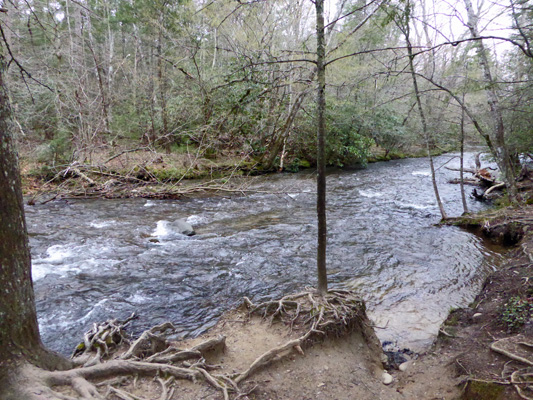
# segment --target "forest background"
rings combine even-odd
[[[44,179],[51,179],[71,164],[112,167],[111,160],[141,152],[149,154],[134,165],[122,165],[138,178],[168,181],[211,174],[237,166],[246,171],[295,170],[316,164],[316,39],[314,7],[310,1],[160,0],[18,1],[4,2],[2,33],[12,58],[9,67],[10,94],[23,157],[23,172]],[[363,164],[370,160],[426,153],[426,146],[435,153],[459,148],[462,131],[470,144],[487,144],[487,137],[494,124],[494,94],[503,123],[506,149],[514,161],[533,152],[531,47],[533,6],[530,1],[512,0],[504,4],[436,1],[395,2],[339,0],[330,4],[326,22],[327,112],[326,164],[340,166]],[[418,90],[425,113],[421,119],[409,66],[411,59],[418,79]],[[158,153],[175,155],[172,159],[161,157]],[[407,41],[413,53],[408,55]]]
[[[326,294],[327,286],[321,284],[321,271],[325,272],[325,178],[323,163],[339,166],[363,165],[373,157],[397,157],[417,151],[427,154],[463,147],[464,142],[485,145],[500,169],[502,186],[507,186],[510,202],[520,201],[516,180],[523,160],[532,159],[533,140],[531,118],[532,3],[522,0],[503,3],[442,2],[378,1],[361,2],[342,0],[332,4],[324,30],[321,0],[311,1],[88,1],[45,2],[24,0],[2,3],[0,32],[7,51],[0,56],[1,122],[3,177],[7,207],[3,206],[6,238],[3,254],[10,266],[2,275],[11,307],[2,307],[11,322],[2,329],[3,359],[27,358],[46,369],[59,367],[65,360],[51,359],[39,341],[22,204],[8,118],[13,116],[28,175],[58,181],[74,174],[90,187],[100,186],[86,173],[144,181],[179,182],[184,178],[223,172],[294,170],[318,163],[317,205],[319,226],[317,262],[319,274],[318,293]],[[119,362],[107,367],[36,375],[45,387],[76,383],[94,373],[114,375]],[[84,398],[96,398],[96,388],[83,382]],[[178,375],[194,379],[202,372],[174,371]],[[140,153],[148,157],[134,158],[133,166],[121,158]],[[5,98],[5,81],[10,83],[10,102]],[[4,79],[4,56],[8,57],[8,78]],[[432,163],[434,187],[444,220],[446,216],[438,198]],[[103,188],[116,184],[109,178]],[[19,338],[28,343],[17,347]],[[321,150],[326,145],[325,160]]]
[[[3,33],[13,59],[9,67],[11,96],[18,132],[26,158],[41,164],[29,172],[48,179],[71,162],[100,164],[124,150],[149,151],[158,149],[167,153],[187,155],[179,163],[167,166],[157,179],[180,179],[186,170],[214,169],[197,160],[221,159],[260,170],[286,169],[294,170],[316,164],[316,134],[314,6],[310,1],[159,0],[19,1],[4,2]],[[396,157],[426,149],[408,64],[409,60],[400,14],[409,10],[410,40],[414,50],[414,63],[427,120],[430,149],[437,152],[459,148],[460,126],[464,126],[469,143],[486,143],[477,133],[474,124],[490,128],[492,121],[487,89],[494,89],[500,102],[507,146],[514,157],[533,152],[531,35],[532,4],[528,1],[514,0],[502,5],[479,3],[475,8],[479,36],[491,38],[483,42],[493,80],[488,83],[480,61],[479,40],[472,40],[464,3],[419,1],[415,3],[341,0],[331,7],[326,25],[327,56],[327,164],[341,166],[366,163],[368,159]],[[458,99],[468,108],[466,118]]]

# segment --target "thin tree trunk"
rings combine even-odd
[[[429,135],[425,114],[423,109],[414,66],[414,59],[415,57],[413,53],[412,46],[409,35],[409,19],[407,15],[407,20],[404,27],[404,32],[407,44],[408,55],[410,72],[412,77],[414,90],[419,113],[421,118],[423,133],[425,139],[427,152],[429,159],[433,186],[436,198],[442,219],[446,219],[447,217],[445,210],[440,197],[436,180],[433,158],[431,154]]]
[[[212,66],[213,70],[216,66],[217,60],[217,45],[218,47],[217,40],[217,28],[215,28],[214,31],[214,36],[213,51],[213,55]]]
[[[460,186],[463,209],[465,214],[469,212],[464,188],[464,150],[465,132],[464,128],[465,112],[463,108],[462,110],[460,126],[460,182]],[[463,98],[464,101],[464,95]]]
[[[328,288],[327,275],[326,255],[327,237],[326,202],[325,150],[325,136],[326,130],[325,115],[326,109],[325,88],[326,84],[325,61],[325,45],[324,22],[324,0],[316,0],[315,4],[316,8],[317,54],[317,81],[318,85],[317,102],[318,125],[317,134],[318,147],[317,164],[317,206],[318,228],[317,266],[318,286],[318,292],[322,294],[326,293]]]
[[[495,145],[495,158],[502,173],[506,184],[511,202],[515,202],[518,200],[514,169],[509,152],[508,147],[505,142],[505,131],[501,109],[496,91],[494,87],[495,82],[492,76],[488,59],[487,52],[482,40],[476,40],[475,44],[486,85],[485,90],[487,95],[492,123],[493,142]],[[467,25],[473,38],[479,38],[478,25],[478,18],[473,9],[471,0],[464,0],[465,6],[467,11],[468,19]]]
[[[162,133],[161,137],[164,137],[163,147],[165,148],[167,153],[170,153],[171,149],[171,142],[170,138],[166,137],[169,133],[168,124],[168,116],[166,100],[166,85],[165,81],[162,54],[162,41],[163,37],[162,32],[163,26],[162,16],[160,20],[160,25],[158,37],[158,43],[156,47],[157,51],[157,71],[159,94],[159,99],[161,111],[162,127]]]

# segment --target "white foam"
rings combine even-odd
[[[423,210],[427,209],[432,208],[432,205],[425,205],[409,203],[405,203],[395,202],[395,204],[401,208],[414,209],[419,210]]]
[[[137,304],[145,304],[151,299],[148,297],[144,296],[138,292],[137,291],[134,295],[130,296],[126,299],[126,301]]]
[[[95,312],[98,307],[100,307],[108,301],[110,299],[104,298],[95,304],[91,310],[85,315],[79,319],[77,320],[79,321],[76,322],[83,323],[87,322],[93,313]]]
[[[192,225],[204,224],[208,222],[207,218],[202,216],[196,215],[192,215],[188,217],[187,216],[186,222],[187,222]]]
[[[144,205],[144,207],[152,207],[156,205],[156,203],[151,200],[148,200]]]
[[[46,263],[40,263],[38,258],[32,265],[32,280],[36,281],[43,278],[50,273],[58,274],[65,277],[67,273],[72,272],[81,272],[81,269],[79,267],[75,267],[71,265],[57,265]]]
[[[413,171],[411,174],[415,176],[424,176],[428,177],[431,176],[431,172],[429,171]]]
[[[42,262],[55,264],[61,262],[72,255],[72,249],[69,248],[63,245],[54,245],[48,248],[46,252],[48,257],[39,260]]]
[[[91,227],[98,228],[98,229],[108,227],[115,224],[117,222],[114,220],[105,220],[101,221],[95,220],[89,224]]]
[[[403,205],[406,207],[411,208],[412,208],[420,210],[431,208],[431,206],[427,206],[416,204],[412,204],[408,203]]]
[[[32,277],[33,281],[36,281],[43,278],[50,272],[50,268],[46,268],[45,266],[37,264],[33,264],[32,267]]]
[[[164,236],[168,236],[170,233],[170,231],[168,227],[168,221],[164,220],[161,220],[157,222],[156,230],[155,228],[154,232],[150,235],[153,236],[160,237]]]
[[[371,191],[367,191],[359,190],[359,194],[364,197],[371,198],[381,197],[385,194],[376,192]]]

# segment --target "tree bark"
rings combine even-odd
[[[325,90],[326,83],[325,64],[325,45],[324,22],[324,0],[316,0],[315,4],[316,8],[317,54],[317,80],[318,84],[317,99],[317,117],[318,121],[317,138],[318,143],[317,166],[317,206],[318,228],[317,269],[318,283],[317,288],[319,293],[326,294],[328,285],[327,278],[326,253],[327,237],[326,202],[325,150],[325,133],[326,129],[325,116],[326,107]]]
[[[465,131],[464,127],[465,117],[465,113],[464,109],[462,109],[460,125],[460,186],[462,202],[463,206],[463,210],[465,214],[469,212],[464,188],[464,153]],[[463,99],[464,101],[464,94]]]
[[[24,212],[18,160],[13,137],[12,114],[5,80],[6,74],[6,62],[0,50],[0,291],[0,382],[11,371],[10,365],[20,360],[29,360],[33,363],[44,368],[55,368],[61,359],[57,356],[44,350],[40,338],[37,320],[31,271],[31,261]],[[2,398],[1,391],[4,385],[0,383],[0,398]]]

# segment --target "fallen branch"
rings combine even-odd
[[[139,148],[125,150],[121,152],[116,154],[104,161],[104,164],[106,164],[114,159],[115,159],[125,154],[133,152],[142,151],[155,151],[149,146],[146,146],[142,147],[137,147]]]

